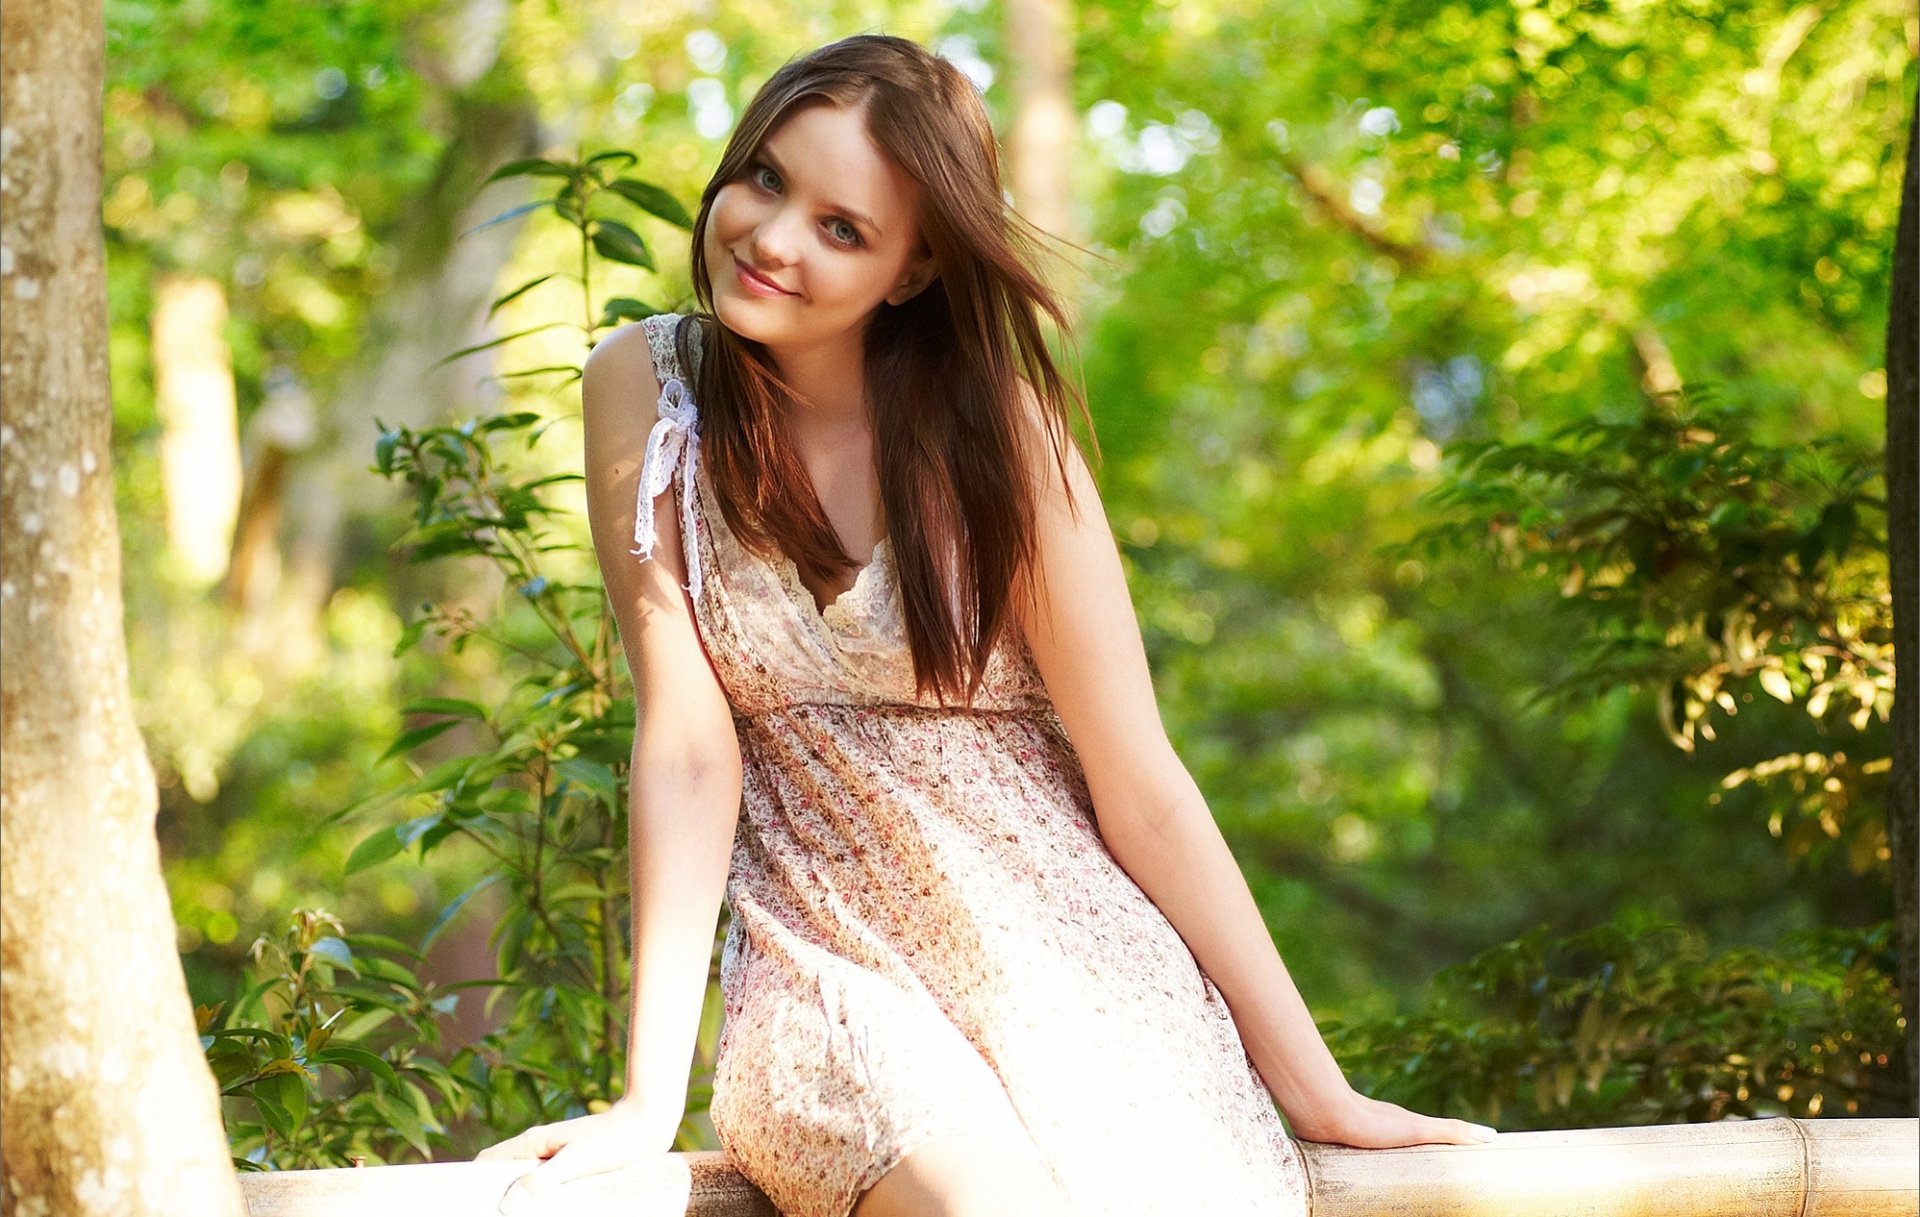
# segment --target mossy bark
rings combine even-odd
[[[156,790],[129,693],[110,431],[106,286],[101,222],[103,34],[101,7],[90,0],[45,0],[0,11],[0,394],[0,753],[0,990],[0,1211],[63,1217],[130,1214],[223,1217],[243,1210],[223,1131],[216,1086],[199,1046],[155,838]]]

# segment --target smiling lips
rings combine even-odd
[[[736,257],[735,260],[737,277],[743,286],[754,294],[769,297],[787,296],[795,293],[787,291],[752,269]]]

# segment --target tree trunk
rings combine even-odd
[[[225,291],[218,281],[202,275],[165,274],[157,280],[151,327],[157,412],[163,427],[160,450],[169,546],[185,577],[200,585],[217,583],[226,571],[241,494],[241,466],[235,390],[230,354],[224,332],[228,312]]]
[[[501,395],[498,387],[476,385],[493,368],[491,351],[440,368],[434,365],[447,354],[489,338],[485,316],[523,221],[503,223],[461,239],[458,234],[526,198],[526,182],[514,178],[479,190],[488,173],[507,161],[536,153],[541,137],[531,98],[498,100],[490,89],[487,97],[455,99],[456,130],[408,231],[400,237],[398,278],[370,317],[361,343],[368,358],[343,376],[324,415],[316,446],[290,463],[284,499],[288,516],[287,613],[271,634],[298,668],[318,654],[301,655],[303,641],[318,639],[318,618],[337,584],[344,536],[352,516],[388,508],[394,499],[370,470],[376,424],[424,426],[460,412],[485,413]]]
[[[284,515],[287,476],[290,463],[313,443],[316,424],[312,399],[293,371],[282,364],[269,373],[265,398],[248,423],[243,464],[246,475],[223,593],[229,609],[242,623],[237,633],[243,649],[249,649],[248,624],[266,619],[272,592],[281,578],[279,534]],[[254,645],[254,653],[271,649]]]
[[[100,215],[104,33],[100,6],[88,0],[45,0],[0,8],[0,108],[5,114],[0,191],[0,380],[6,408],[0,434],[0,743],[6,762],[0,769],[0,984],[6,996],[0,1019],[0,1209],[25,1214],[229,1215],[243,1208],[226,1146],[215,1085],[197,1041],[154,831],[156,790],[128,690],[110,432],[105,267]]]
[[[1920,422],[1920,158],[1920,107],[1917,103],[1910,137],[1893,262],[1885,368],[1887,378],[1885,471],[1895,664],[1892,755],[1887,816],[1892,872],[1899,985],[1905,1018],[1906,1095],[1910,1110],[1920,1115],[1920,904],[1916,816],[1920,806],[1920,602]]]
[[[1073,47],[1073,11],[1067,0],[1009,0],[1006,9],[1006,41],[1013,98],[1007,144],[1010,190],[1022,216],[1048,234],[1075,243],[1079,238],[1072,208],[1072,169],[1077,137],[1077,118],[1072,97]],[[1070,309],[1077,294],[1070,285],[1050,275],[1050,280]]]

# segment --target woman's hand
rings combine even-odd
[[[678,1126],[678,1116],[669,1124],[659,1112],[621,1101],[604,1111],[554,1123],[535,1126],[518,1135],[483,1149],[474,1157],[475,1162],[527,1158],[546,1160],[522,1176],[504,1193],[499,1212],[509,1215],[546,1190],[578,1177],[621,1169],[646,1158],[670,1152]]]
[[[1360,1148],[1391,1148],[1422,1144],[1477,1144],[1493,1140],[1498,1131],[1486,1126],[1456,1119],[1426,1116],[1355,1092],[1323,1121],[1295,1123],[1293,1130],[1298,1139],[1347,1145]]]

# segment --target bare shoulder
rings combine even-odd
[[[625,599],[620,592],[666,582],[666,576],[685,582],[677,517],[661,494],[655,501],[656,540],[650,555],[628,553],[634,529],[640,473],[648,440],[658,416],[655,404],[662,389],[644,327],[636,321],[612,330],[590,352],[583,370],[582,403],[586,487],[589,513],[604,580],[619,612]],[[664,585],[638,600],[666,600]],[[623,630],[639,623],[621,619]]]
[[[1018,379],[1022,400],[1018,416],[1020,451],[1035,496],[1036,570],[1022,572],[1021,593],[1015,600],[1020,621],[1029,631],[1044,627],[1045,610],[1030,599],[1036,592],[1043,598],[1050,586],[1060,586],[1055,577],[1064,567],[1101,562],[1114,543],[1093,474],[1069,426],[1044,406],[1032,384],[1023,377]]]
[[[661,387],[645,330],[633,322],[609,333],[590,353],[581,380],[586,492],[589,521],[603,580],[632,673],[639,716],[649,732],[663,732],[683,755],[712,755],[731,764],[739,763],[729,709],[696,628],[694,608],[684,586],[688,581],[680,518],[669,486],[652,499],[654,534],[650,551],[634,551],[641,473]]]
[[[662,389],[653,361],[648,334],[642,322],[629,322],[608,333],[591,349],[583,369],[583,407],[591,423],[593,412],[608,413],[607,406],[636,400],[650,405]]]
[[[1026,461],[1044,509],[1049,504],[1062,508],[1070,503],[1076,513],[1086,510],[1090,499],[1095,513],[1105,520],[1098,507],[1098,494],[1093,475],[1068,423],[1043,405],[1036,389],[1024,376],[1016,379],[1021,393],[1021,408],[1018,414],[1023,447],[1022,456]]]
[[[658,415],[655,406],[661,387],[646,333],[639,323],[628,323],[609,333],[590,351],[582,372],[582,412],[590,513],[597,524],[609,516],[623,515],[629,532],[636,504],[629,498],[635,489],[647,439]]]
[[[1091,472],[1071,433],[1057,433],[1053,418],[1030,396],[1025,452],[1037,491],[1035,568],[1026,583],[1039,594],[1015,596],[1015,613],[1052,702],[1084,764],[1098,817],[1103,827],[1146,822],[1174,803],[1185,777],[1160,721],[1148,664],[1123,565]]]

